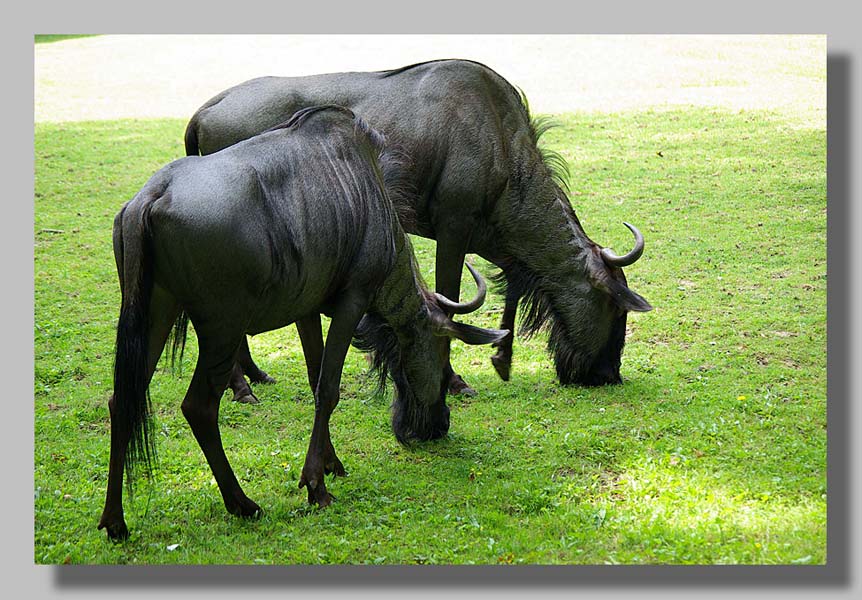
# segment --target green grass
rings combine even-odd
[[[157,421],[159,466],[153,481],[139,481],[135,498],[125,503],[132,539],[115,545],[96,529],[106,487],[113,336],[120,300],[111,244],[112,217],[159,166],[182,154],[183,120],[37,124],[35,130],[35,562],[40,563],[331,563],[824,564],[826,551],[826,130],[789,127],[779,114],[692,109],[603,115],[566,115],[545,141],[571,161],[571,201],[591,238],[624,253],[632,242],[622,220],[636,224],[647,237],[645,256],[626,271],[630,286],[654,304],[654,312],[631,315],[623,366],[624,385],[594,389],[558,386],[543,336],[516,342],[512,382],[500,382],[490,365],[490,348],[453,345],[453,363],[481,395],[451,399],[451,431],[446,439],[410,448],[399,447],[388,425],[388,398],[374,395],[363,356],[351,349],[345,367],[342,399],[331,420],[333,442],[350,475],[326,484],[338,500],[326,510],[309,507],[297,485],[311,429],[313,408],[295,327],[253,337],[252,354],[280,382],[256,388],[260,406],[222,404],[220,423],[229,458],[244,489],[266,512],[260,520],[246,521],[227,515],[207,464],[179,410],[197,353],[192,335],[182,376],[159,369],[151,387]],[[503,299],[495,294],[468,322],[492,327],[499,319]],[[418,239],[415,247],[427,280],[433,282],[433,242]],[[486,276],[495,269],[477,259]],[[474,289],[465,276],[465,295]]]
[[[34,43],[37,44],[50,43],[72,39],[89,37],[93,37],[98,34],[36,34],[34,37]]]

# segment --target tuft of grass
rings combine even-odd
[[[182,155],[183,120],[37,124],[35,128],[35,303],[34,456],[35,562],[46,564],[319,564],[513,564],[825,564],[826,551],[826,136],[823,128],[789,127],[777,113],[699,109],[561,115],[561,126],[546,133],[545,142],[571,162],[571,201],[586,231],[596,242],[625,252],[632,240],[622,221],[634,222],[647,236],[644,258],[625,270],[630,286],[654,304],[654,312],[630,316],[621,387],[584,388],[559,386],[542,336],[516,342],[512,381],[503,383],[490,368],[491,349],[453,344],[453,365],[481,393],[475,398],[450,398],[452,431],[442,440],[405,449],[396,442],[388,424],[388,395],[374,395],[363,357],[352,348],[346,359],[342,398],[330,422],[333,442],[350,475],[327,484],[338,500],[324,511],[306,505],[305,492],[297,487],[314,415],[297,333],[293,327],[253,337],[252,354],[279,383],[254,389],[262,404],[247,407],[222,400],[220,426],[226,451],[242,486],[266,511],[260,520],[248,521],[228,516],[203,455],[178,409],[197,357],[195,336],[191,334],[182,376],[160,366],[151,385],[160,464],[152,481],[139,481],[136,496],[125,504],[132,539],[112,545],[96,527],[104,499],[107,475],[112,357],[119,293],[111,244],[112,217],[157,168]],[[464,319],[474,325],[496,326],[503,299],[492,293],[481,311]],[[426,281],[433,282],[433,241],[414,239]],[[494,268],[477,258],[477,267],[488,276]],[[465,297],[475,288],[465,274]]]

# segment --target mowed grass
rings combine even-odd
[[[58,42],[70,39],[75,39],[89,37],[94,37],[95,34],[36,34],[34,37],[34,43],[37,44]]]
[[[223,398],[219,424],[230,461],[244,489],[266,512],[258,521],[227,515],[209,468],[178,408],[194,367],[196,344],[191,334],[183,371],[174,375],[162,364],[151,385],[159,458],[154,480],[141,480],[125,505],[131,540],[115,545],[96,527],[104,501],[108,458],[112,353],[120,296],[111,245],[111,219],[157,168],[182,155],[182,120],[37,124],[35,130],[35,562],[40,563],[307,564],[311,563],[824,564],[826,548],[826,130],[792,127],[776,113],[692,109],[601,115],[565,115],[544,141],[571,162],[571,201],[590,238],[624,253],[632,244],[622,220],[636,224],[647,237],[645,256],[625,271],[630,285],[656,307],[651,313],[630,315],[621,386],[586,389],[557,385],[543,335],[516,341],[512,381],[501,382],[490,365],[491,348],[453,344],[453,365],[481,393],[475,398],[451,398],[451,431],[445,439],[408,448],[398,445],[388,425],[388,395],[376,395],[362,355],[352,348],[345,363],[342,398],[331,419],[332,440],[349,476],[326,481],[337,502],[323,510],[307,506],[305,491],[297,488],[313,420],[313,402],[295,327],[253,337],[252,354],[279,383],[255,388],[260,405],[237,405]],[[487,327],[498,324],[503,298],[492,294],[482,309],[464,320]],[[433,283],[434,242],[414,240],[426,280]],[[481,271],[490,276],[496,269],[477,258]],[[465,276],[464,296],[476,289]]]

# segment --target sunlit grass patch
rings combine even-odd
[[[767,487],[754,489],[733,489],[727,485],[733,482],[719,471],[703,472],[691,467],[682,466],[680,456],[672,454],[627,471],[614,480],[613,489],[618,501],[601,504],[603,525],[617,531],[618,547],[611,553],[615,562],[697,562],[705,546],[715,553],[716,564],[825,563],[825,515],[822,510],[825,497],[786,498]],[[620,505],[627,507],[624,511],[617,510]]]

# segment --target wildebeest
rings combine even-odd
[[[117,330],[113,396],[109,403],[111,418],[110,463],[105,507],[99,524],[113,540],[128,537],[122,506],[123,469],[130,478],[141,463],[149,470],[154,449],[147,389],[156,364],[173,330],[175,349],[183,349],[189,319],[199,340],[199,358],[181,408],[212,470],[229,513],[251,517],[261,509],[244,494],[225,456],[217,422],[219,403],[245,336],[296,323],[306,337],[306,359],[316,376],[314,424],[299,484],[307,488],[309,502],[324,506],[332,500],[324,483],[324,474],[345,474],[330,439],[329,418],[338,401],[342,366],[351,340],[374,356],[374,364],[396,383],[391,424],[399,441],[438,439],[448,431],[449,418],[443,374],[449,336],[471,343],[494,343],[509,332],[453,323],[446,312],[469,312],[482,304],[486,285],[471,267],[479,289],[476,300],[459,305],[428,291],[420,279],[408,238],[401,227],[386,186],[397,188],[398,157],[386,149],[383,138],[346,108],[314,107],[300,110],[287,123],[211,156],[182,158],[159,170],[121,210],[114,221],[113,244],[123,296]],[[332,317],[324,346],[320,331],[320,312]]]
[[[406,231],[437,240],[435,269],[436,291],[457,300],[465,254],[476,253],[500,267],[505,304],[501,328],[513,330],[518,302],[524,310],[522,333],[531,334],[549,324],[548,350],[553,356],[559,381],[564,384],[599,385],[621,383],[620,368],[628,311],[650,311],[649,302],[628,288],[622,268],[639,259],[644,247],[642,234],[628,224],[635,237],[635,248],[621,258],[587,237],[565,193],[562,158],[539,148],[538,141],[548,122],[531,118],[525,98],[509,82],[485,65],[465,60],[438,60],[380,72],[354,72],[295,77],[264,77],[244,82],[215,96],[200,107],[186,127],[185,142],[187,155],[209,154],[262,131],[303,106],[332,102],[352,109],[411,156],[408,177],[417,194],[406,196],[410,217],[403,222]],[[509,380],[512,355],[512,334],[499,343],[492,361],[500,377]],[[447,363],[450,392],[472,391]],[[258,373],[245,345],[242,356],[244,368]]]

